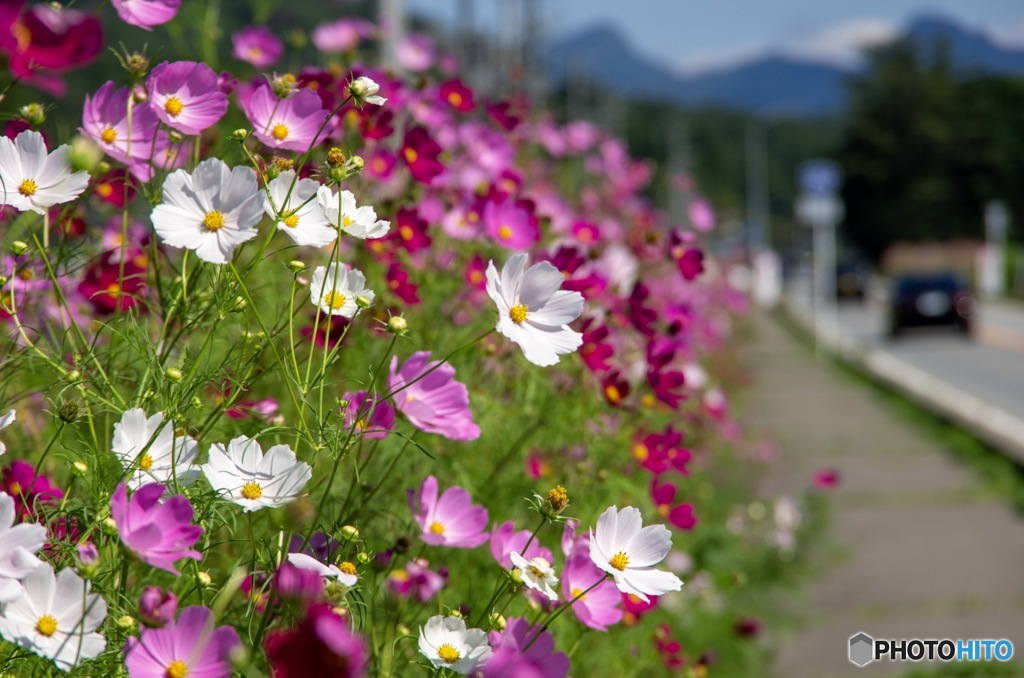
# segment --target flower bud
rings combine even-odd
[[[134,78],[142,78],[148,73],[150,66],[150,60],[143,54],[136,52],[129,55],[126,60],[126,65],[129,72]]]
[[[77,400],[69,400],[61,403],[58,409],[58,415],[62,421],[69,423],[73,423],[78,417],[80,413],[81,405]]]
[[[196,409],[200,409],[204,406],[201,400],[198,396],[193,396],[190,402],[191,406]]]
[[[46,109],[41,103],[31,103],[23,106],[19,109],[18,115],[27,122],[34,127],[41,125],[46,120]]]
[[[104,534],[108,536],[114,537],[118,536],[118,532],[116,522],[109,516],[101,520],[100,527]]]
[[[168,367],[164,373],[166,378],[173,383],[178,383],[182,380],[183,376],[182,372],[179,368],[173,367]]]
[[[174,619],[178,606],[178,599],[174,594],[154,586],[147,586],[139,600],[138,607],[140,619],[145,625],[155,628],[163,627]]]
[[[81,378],[81,374],[79,370],[73,370],[67,373],[66,377],[69,382],[78,382]]]
[[[333,182],[339,183],[345,180],[350,176],[350,172],[347,167],[341,166],[343,167],[331,167],[328,173],[328,178]]]
[[[229,310],[232,312],[240,312],[244,310],[247,306],[247,301],[241,296],[236,296],[232,308]]]
[[[355,171],[360,171],[365,167],[365,162],[363,158],[358,155],[354,155],[349,161],[348,165]]]
[[[213,584],[213,580],[211,576],[208,572],[204,571],[200,571],[197,576],[197,582],[200,584],[198,585],[209,588]]]
[[[0,274],[0,286],[1,288],[4,284],[5,286],[9,280],[5,275]]]
[[[85,462],[81,461],[76,461],[72,463],[71,473],[78,477],[83,477],[87,475],[89,470],[89,466]]]
[[[559,485],[547,492],[546,497],[546,501],[547,507],[552,514],[556,515],[560,513],[565,509],[569,502],[567,492],[564,487]]]
[[[327,156],[327,164],[331,167],[340,167],[344,165],[346,161],[346,158],[343,151],[337,147],[333,147],[329,149]]]
[[[95,565],[99,560],[99,553],[97,547],[91,542],[85,542],[77,545],[78,556],[81,563],[85,565]]]
[[[504,630],[507,624],[507,622],[504,616],[497,612],[491,612],[488,619],[491,629],[499,631],[499,632]]]
[[[245,129],[240,128],[233,131],[230,136],[231,139],[237,141],[244,141],[249,137],[249,132]]]
[[[357,307],[364,310],[369,308],[372,304],[372,300],[364,295],[356,296],[355,302]]]
[[[29,245],[23,241],[17,240],[12,242],[10,246],[10,250],[14,255],[19,256],[24,254],[29,250]]]
[[[110,171],[110,165],[104,162],[104,151],[94,140],[83,135],[76,135],[71,141],[68,159],[71,165],[72,169],[102,174]]]
[[[462,611],[458,608],[453,608],[449,611],[448,616],[462,619],[463,617]]]
[[[366,565],[373,561],[373,557],[369,553],[365,552],[359,552],[356,556],[356,560],[361,564]]]
[[[398,336],[403,336],[408,333],[408,324],[406,320],[403,316],[393,316],[388,319],[387,325],[387,329],[389,332]]]
[[[346,525],[341,528],[340,532],[343,538],[349,541],[351,541],[359,538],[359,532],[357,528],[351,525]]]
[[[290,271],[296,274],[306,269],[306,264],[299,260],[291,260],[287,265]]]
[[[285,74],[273,80],[271,84],[273,92],[278,98],[283,99],[288,98],[295,91],[296,80],[295,76],[291,74]]]
[[[118,629],[124,633],[130,633],[137,629],[137,623],[135,619],[129,615],[125,615],[117,619],[115,623]]]
[[[171,142],[176,144],[181,143],[184,139],[184,135],[176,130],[170,130],[168,133],[168,138]]]
[[[271,165],[281,171],[294,170],[294,160],[280,156],[274,156],[271,161]]]
[[[521,586],[523,583],[523,578],[522,571],[518,568],[513,568],[509,574],[511,579],[514,584]]]
[[[149,100],[149,96],[148,92],[144,86],[139,83],[132,88],[132,99],[135,103],[139,104],[147,102]]]

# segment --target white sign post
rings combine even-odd
[[[820,339],[824,332],[832,330],[838,347],[838,320],[836,303],[836,228],[844,214],[844,206],[837,193],[842,181],[841,170],[836,163],[826,160],[813,160],[802,163],[797,172],[797,182],[802,191],[796,201],[796,215],[799,222],[811,227],[813,240],[811,299],[816,351],[818,351]]]

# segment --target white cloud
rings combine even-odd
[[[1004,48],[1019,50],[1024,48],[1024,22],[1019,22],[990,27],[987,32],[994,43]]]

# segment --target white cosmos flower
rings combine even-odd
[[[590,548],[590,558],[601,570],[612,575],[617,586],[623,593],[635,595],[645,602],[649,602],[648,595],[658,596],[680,589],[683,583],[676,575],[652,568],[663,560],[671,548],[671,533],[662,525],[642,526],[641,512],[633,507],[625,507],[620,511],[612,505],[599,517],[596,533],[591,529]]]
[[[104,651],[106,642],[103,636],[95,630],[102,624],[107,613],[106,603],[100,594],[89,594],[90,585],[68,567],[55,574],[50,564],[42,563],[22,580],[23,587],[18,596],[6,605],[0,620],[0,633],[5,639],[52,661],[63,671],[69,671],[80,661],[94,658]]]
[[[9,205],[20,211],[34,211],[42,215],[45,208],[74,200],[86,189],[90,176],[86,171],[72,172],[68,158],[69,146],[63,145],[48,154],[42,134],[26,129],[13,140],[0,136],[0,205]]]
[[[316,181],[307,178],[301,179],[293,184],[296,172],[288,169],[269,182],[268,187],[269,196],[263,193],[263,208],[267,215],[274,219],[278,228],[294,240],[297,245],[321,247],[332,243],[337,237],[337,230],[330,225],[322,209],[315,198],[319,185]]]
[[[375,296],[373,291],[365,289],[366,278],[359,270],[353,269],[349,270],[346,266],[333,263],[328,267],[319,266],[315,269],[310,282],[310,294],[312,303],[319,307],[323,313],[353,318],[360,309],[355,300],[359,297],[365,297],[371,304]]]
[[[175,477],[180,485],[190,483],[199,477],[200,471],[194,464],[198,454],[198,443],[189,436],[175,436],[173,425],[169,423],[161,428],[163,414],[159,412],[147,418],[145,412],[139,407],[124,412],[120,421],[114,425],[111,447],[126,470],[132,471],[126,480],[128,487],[134,490],[149,482],[173,483]]]
[[[3,546],[0,550],[0,603],[5,603],[17,596],[23,590],[18,582],[37,568],[41,562],[35,555],[46,543],[47,535],[45,527],[36,523],[15,523],[17,517],[14,498],[5,493],[0,492],[0,542]]]
[[[499,276],[492,260],[488,263],[486,289],[499,311],[498,331],[518,345],[530,362],[540,366],[549,366],[557,363],[561,355],[575,352],[582,343],[582,335],[567,326],[583,312],[583,297],[579,292],[560,290],[564,277],[558,269],[548,262],[540,262],[526,269],[527,255],[520,253],[508,259]]]
[[[12,409],[1,417],[0,415],[0,431],[11,425],[16,420],[16,411]],[[6,451],[6,445],[0,440],[0,455],[3,455]]]
[[[555,570],[547,560],[539,555],[527,561],[519,553],[514,551],[509,554],[513,565],[520,570],[523,582],[526,586],[541,592],[551,600],[558,600],[558,594],[553,588],[558,582],[558,578],[555,574]]]
[[[374,239],[382,237],[387,234],[390,228],[390,221],[377,220],[375,211],[372,206],[366,206],[358,207],[354,196],[350,191],[344,190],[339,193],[334,193],[328,186],[321,186],[317,192],[317,200],[324,212],[326,219],[330,224],[351,236],[361,239]]]
[[[227,499],[243,507],[245,511],[254,511],[266,507],[280,506],[295,500],[311,476],[311,469],[309,465],[296,459],[294,451],[288,445],[277,445],[268,449],[265,455],[257,441],[243,435],[230,441],[227,445],[215,444],[211,446],[208,463],[202,466],[202,470],[213,488],[224,495]]]
[[[370,78],[365,76],[361,76],[352,82],[349,86],[349,91],[355,101],[378,105],[382,105],[388,100],[377,94],[380,88],[379,84]]]
[[[486,633],[479,629],[467,629],[465,621],[460,618],[437,615],[429,618],[425,626],[421,627],[418,646],[421,653],[437,668],[446,668],[463,675],[471,673],[490,658],[492,653]]]
[[[346,586],[354,586],[358,579],[357,572],[354,564],[348,561],[343,562],[340,566],[324,564],[309,555],[301,553],[289,553],[287,557],[289,563],[300,569],[316,572],[325,578],[335,579]]]
[[[163,188],[163,202],[155,207],[151,217],[155,230],[164,243],[172,247],[194,250],[201,260],[217,264],[227,263],[231,258],[235,247],[258,235],[255,227],[262,218],[262,204],[256,178],[251,170],[242,166],[231,168],[218,158],[210,158],[200,163],[191,174],[182,169],[176,170],[166,178]]]

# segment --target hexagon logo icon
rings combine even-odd
[[[873,651],[874,639],[863,632],[860,632],[849,639],[849,660],[859,667],[863,667],[874,660]]]

